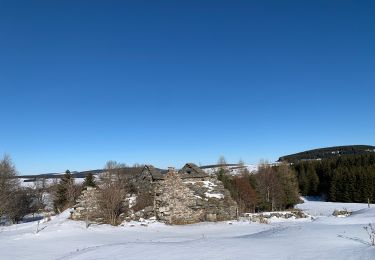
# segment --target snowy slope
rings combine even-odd
[[[238,166],[230,166],[226,168],[228,168],[231,175],[237,175],[241,173],[241,170],[244,168],[238,168]],[[245,168],[251,173],[255,173],[258,169],[258,164],[247,164],[249,165],[245,165]],[[215,174],[219,169],[219,167],[212,167],[214,168],[210,168],[204,169],[205,172],[209,174]]]
[[[306,198],[303,198],[303,199],[305,203],[299,204],[296,207],[306,212],[311,215],[316,216],[330,216],[333,212],[335,210],[341,210],[346,209],[349,211],[357,211],[368,207],[368,205],[364,203],[347,203],[325,202],[313,200],[310,200]],[[372,205],[370,206],[375,208],[375,204],[370,204]],[[375,218],[373,221],[375,222]]]
[[[149,223],[147,227],[141,226],[138,222],[133,226],[129,224],[119,227],[103,226],[93,226],[86,230],[84,223],[68,220],[69,212],[67,211],[51,220],[40,225],[43,230],[35,234],[36,222],[0,228],[0,259],[39,259],[188,259],[375,259],[375,247],[368,246],[368,237],[363,228],[367,223],[375,222],[375,204],[369,210],[366,204],[348,204],[307,201],[297,207],[317,213],[315,220],[302,220],[279,222],[268,224],[260,224],[244,222],[238,222],[202,223],[193,225],[177,226],[169,226],[159,223]],[[337,218],[330,215],[333,210],[343,208],[350,210],[356,210],[353,215],[346,218]]]

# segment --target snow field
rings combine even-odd
[[[362,259],[375,259],[375,247],[371,247],[368,243],[368,236],[363,227],[371,222],[375,223],[375,204],[369,209],[366,204],[344,203],[330,203],[306,200],[303,204],[296,206],[308,213],[315,213],[314,219],[294,220],[271,219],[270,224],[250,223],[246,221],[239,221],[212,223],[201,223],[192,225],[176,226],[169,226],[152,221],[142,223],[136,222],[117,227],[106,225],[92,225],[89,229],[85,229],[85,223],[68,220],[69,210],[47,221],[40,224],[41,231],[35,234],[37,222],[27,223],[0,228],[0,259],[39,259],[188,259]],[[344,209],[354,211],[351,216],[344,218],[337,218],[331,215],[334,209]]]

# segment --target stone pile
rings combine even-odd
[[[310,217],[303,212],[299,210],[292,210],[294,211],[280,212],[274,212],[254,213],[246,213],[244,214],[244,218],[252,222],[256,222],[264,224],[267,224],[269,219],[273,218],[292,219],[290,218],[298,219],[302,218],[306,218]]]
[[[188,164],[183,168],[184,172],[177,172],[172,169],[167,173],[161,174],[154,168],[150,166],[146,166],[144,171],[135,178],[134,185],[138,189],[138,194],[127,194],[125,202],[129,206],[129,210],[119,217],[128,221],[133,220],[156,218],[156,220],[164,222],[168,224],[188,224],[206,221],[218,221],[231,220],[237,218],[237,204],[231,197],[229,192],[217,178],[204,174],[198,167],[193,164]],[[91,221],[100,222],[100,218],[98,214],[98,190],[88,187],[80,196],[72,214],[72,218],[76,220],[87,220],[87,218]],[[137,199],[147,197],[146,203],[140,199],[137,205]]]
[[[157,219],[158,219],[169,224],[189,224],[204,221],[205,215],[202,198],[197,198],[193,191],[186,186],[176,173],[168,173],[164,181],[160,182],[155,185],[155,210]]]
[[[157,218],[169,224],[187,224],[205,221],[219,221],[228,220],[236,218],[237,205],[231,198],[229,192],[223,186],[221,182],[214,178],[192,179],[186,179],[182,180],[177,173],[168,173],[164,181],[156,183],[155,192],[155,210]]]
[[[81,195],[78,199],[73,211],[72,218],[74,220],[100,220],[100,217],[98,213],[98,191],[96,188],[92,187],[86,187],[86,189],[82,191]]]

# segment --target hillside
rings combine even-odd
[[[284,156],[280,157],[278,161],[294,162],[298,161],[307,160],[315,160],[333,158],[344,155],[352,155],[375,154],[375,146],[365,145],[350,145],[348,146],[339,146],[322,148],[310,150],[302,152]]]

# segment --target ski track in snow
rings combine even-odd
[[[260,224],[243,221],[232,221],[230,226],[228,222],[210,223],[203,223],[181,226],[170,226],[159,223],[151,223],[145,228],[136,223],[134,227],[128,226],[113,227],[106,225],[93,225],[87,231],[84,222],[68,220],[69,211],[54,217],[48,222],[41,221],[40,227],[41,231],[36,235],[37,222],[32,222],[0,228],[0,260],[30,260],[48,260],[143,259],[250,259],[306,259],[375,259],[375,247],[370,246],[368,236],[363,227],[371,222],[375,223],[375,204],[367,209],[367,204],[345,203],[332,203],[305,200],[305,203],[297,205],[297,207],[315,216],[313,220],[270,220],[270,224]],[[351,216],[344,218],[336,218],[331,215],[334,210],[344,208],[354,212]]]
[[[182,241],[170,242],[163,242],[159,241],[153,242],[141,242],[137,241],[133,242],[128,242],[116,243],[106,244],[88,247],[87,247],[73,251],[64,256],[55,259],[57,260],[61,260],[74,259],[78,256],[85,254],[89,252],[95,251],[99,249],[106,248],[121,246],[132,245],[132,244],[143,245],[158,245],[163,244],[172,245],[174,246],[180,243],[187,243],[202,240],[205,238],[201,238],[199,239]]]

